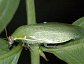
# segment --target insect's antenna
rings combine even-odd
[[[11,46],[12,45],[14,40],[13,41],[13,37],[12,39],[11,37],[6,34],[8,34],[6,29],[5,27],[5,32],[6,36],[9,41],[9,46]]]
[[[5,34],[8,39],[8,34],[7,36],[8,32],[7,34],[7,29],[5,27]]]

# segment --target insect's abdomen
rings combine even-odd
[[[30,25],[29,26],[27,25],[23,26],[17,29],[12,36],[12,37],[17,38],[24,38],[26,35],[26,38],[31,40],[35,40],[40,43],[62,43],[68,41],[72,39],[78,39],[82,37],[84,37],[84,29],[80,27],[71,25],[70,24],[56,23],[48,23],[44,24]]]

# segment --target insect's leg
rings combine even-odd
[[[25,49],[26,50],[30,48],[29,46],[30,45],[26,43],[25,40],[20,41],[22,42],[22,45]]]
[[[22,46],[25,47],[26,51],[28,48],[30,51],[31,47],[28,41],[26,40],[22,40]]]
[[[32,49],[30,45],[31,44],[27,44],[27,47],[29,50]]]

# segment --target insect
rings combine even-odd
[[[17,29],[16,30],[11,36],[13,38],[10,40],[16,40],[14,41],[20,40],[28,44],[58,44],[66,42],[70,40],[80,39],[80,38],[84,37],[84,29],[82,27],[76,26],[69,24],[60,23],[54,22],[50,22],[52,23],[44,23],[33,25],[26,25],[22,26]]]

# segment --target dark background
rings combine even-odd
[[[84,16],[84,4],[83,0],[35,0],[36,14],[36,18],[38,19],[36,19],[38,23],[41,22],[46,22],[44,21],[51,22],[60,22],[67,23],[71,23],[80,18]],[[26,13],[26,9],[25,0],[21,0],[20,4],[17,10],[15,15],[14,16],[7,28],[8,28],[7,31],[8,31],[8,35],[9,35],[14,32],[14,30],[18,27],[27,23],[26,20],[27,22]]]
[[[79,18],[84,16],[84,4],[83,0],[35,0],[36,12],[37,21],[38,23],[46,21],[49,22],[60,22],[67,23],[71,23],[78,19]],[[16,12],[16,13],[10,23],[7,27],[8,35],[11,35],[17,27],[18,27],[27,23],[26,20],[27,22],[26,13],[25,0],[21,0],[20,4],[17,11]],[[44,64],[67,64],[53,55],[49,53],[45,53],[49,61],[47,63],[42,57],[41,59],[41,63]],[[29,50],[27,50],[26,52],[24,48],[23,51],[18,62],[18,64],[30,64],[30,57]],[[3,31],[2,36],[5,36],[5,34]]]

